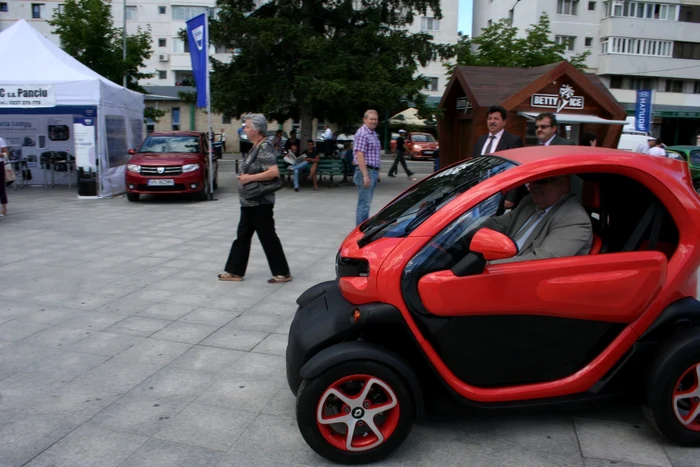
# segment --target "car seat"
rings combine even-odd
[[[582,185],[581,200],[581,204],[590,216],[593,229],[593,240],[589,255],[599,254],[603,249],[603,233],[605,229],[605,217],[602,208],[600,183],[592,180],[584,180]]]

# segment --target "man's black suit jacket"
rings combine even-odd
[[[504,132],[496,148],[491,150],[493,152],[522,147],[524,146],[522,139],[505,131]],[[481,155],[482,150],[488,143],[488,136],[491,134],[487,134],[479,137],[474,145],[473,154],[474,157]]]

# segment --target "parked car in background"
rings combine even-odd
[[[700,193],[700,146],[680,146],[670,146],[665,148],[668,157],[672,157],[676,155],[688,163],[694,187],[695,187],[696,191]]]
[[[205,133],[180,131],[171,132],[154,132],[147,136],[140,148],[128,150],[131,157],[128,163],[125,177],[128,201],[137,202],[142,194],[164,194],[187,193],[196,194],[201,200],[206,200],[209,194],[209,170],[208,147]],[[213,188],[217,189],[218,161],[213,157],[213,167],[214,175]]]
[[[408,132],[406,138],[406,147],[407,149],[406,156],[414,160],[431,160],[435,157],[435,152],[439,147],[439,143],[432,134],[425,132]],[[393,133],[390,146],[391,152],[394,153],[396,149],[396,140]]]

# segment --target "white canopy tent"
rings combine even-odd
[[[0,119],[0,138],[16,125],[26,130],[14,141],[21,146],[18,151],[30,153],[30,148],[51,149],[49,145],[62,139],[64,148],[72,141],[76,166],[80,173],[98,173],[99,190],[96,194],[101,197],[110,196],[124,192],[124,172],[128,158],[128,148],[138,146],[143,138],[143,121],[144,99],[142,94],[128,90],[104,78],[63,51],[23,20],[0,32],[0,60],[3,65],[0,69]],[[66,125],[51,125],[50,116],[60,116],[65,120],[67,115],[72,117],[72,129]],[[35,133],[26,132],[30,126]],[[25,140],[31,146],[24,146]]]

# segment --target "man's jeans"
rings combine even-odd
[[[374,191],[379,177],[379,172],[375,170],[367,170],[370,178],[370,185],[367,189],[363,185],[363,176],[361,171],[356,168],[353,179],[358,188],[358,200],[356,212],[356,225],[358,226],[369,218],[369,214]]]
[[[294,170],[293,176],[293,180],[294,188],[299,188],[299,174],[301,170],[310,165],[308,161],[303,161],[301,162],[296,164],[292,166],[293,172]]]

